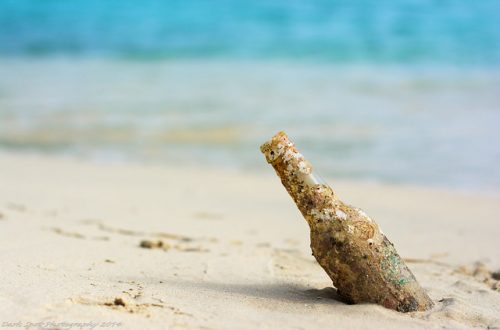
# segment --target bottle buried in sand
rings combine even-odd
[[[310,163],[300,154],[284,132],[280,132],[269,141],[261,146],[261,150],[280,178],[283,184],[310,226],[311,247],[313,255],[332,280],[340,296],[349,303],[361,303],[365,302],[376,303],[401,312],[422,311],[432,308],[433,303],[396,251],[393,245],[385,236],[374,221],[360,209],[343,203],[329,186],[314,176]]]

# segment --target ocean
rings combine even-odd
[[[247,171],[269,170],[258,150],[259,145],[279,130],[286,130],[323,176],[498,192],[500,184],[500,1],[343,1],[177,0],[165,1],[1,0],[0,5],[0,149],[76,155],[105,160],[125,160],[241,169]]]
[[[450,63],[466,65],[487,65],[500,63],[500,3],[496,0],[469,1],[465,0],[306,0],[147,0],[143,1],[125,0],[1,0],[0,5],[0,55],[52,55],[95,56],[110,55],[124,58],[143,59],[167,58],[171,59],[220,57],[229,58],[274,58],[307,59],[341,62],[400,63]]]

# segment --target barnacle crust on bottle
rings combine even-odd
[[[342,202],[331,188],[318,176],[314,174],[312,166],[297,149],[284,132],[280,132],[261,146],[261,150],[280,178],[282,183],[294,201],[309,225],[310,229],[311,247],[314,257],[330,277],[340,296],[349,303],[360,303],[367,302],[376,303],[402,312],[429,310],[434,304],[398,254],[393,245],[381,231],[378,225],[362,210]]]

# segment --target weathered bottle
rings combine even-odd
[[[282,183],[309,224],[312,254],[331,279],[339,294],[348,303],[375,303],[402,312],[429,310],[434,304],[396,251],[393,245],[380,230],[377,224],[362,210],[342,202],[329,186],[312,173],[312,166],[297,150],[284,132],[279,132],[269,141],[261,146],[261,150],[280,178]]]

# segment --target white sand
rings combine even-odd
[[[65,159],[0,153],[0,326],[6,328],[40,322],[39,326],[68,329],[69,325],[48,323],[95,322],[95,329],[103,328],[101,322],[119,322],[119,329],[239,329],[440,328],[500,327],[500,293],[491,289],[481,278],[456,269],[462,265],[471,267],[480,260],[491,270],[500,269],[500,197],[471,195],[463,193],[409,187],[329,181],[344,200],[362,208],[376,220],[404,258],[411,258],[409,266],[437,304],[431,312],[402,314],[374,305],[347,305],[337,301],[329,279],[312,258],[309,247],[308,227],[270,167],[265,175],[126,164],[99,164]],[[170,245],[169,250],[140,248],[139,243],[145,239],[154,240],[161,239]],[[112,305],[116,298],[123,298],[125,306]]]

